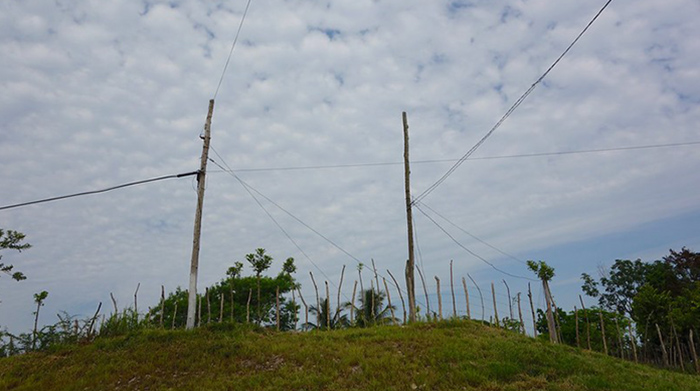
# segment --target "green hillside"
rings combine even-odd
[[[472,321],[450,321],[439,323],[423,323],[407,326],[390,326],[322,332],[285,332],[255,331],[224,325],[200,329],[193,332],[148,330],[122,337],[102,338],[85,346],[68,346],[50,353],[34,353],[0,359],[0,390],[680,390],[700,390],[700,376],[676,373],[635,364],[599,354],[539,341],[511,332],[488,327]]]

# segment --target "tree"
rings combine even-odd
[[[555,275],[554,269],[548,265],[543,261],[536,262],[528,259],[527,264],[528,268],[535,273],[542,282],[545,295],[545,299],[547,306],[547,311],[546,316],[549,334],[551,343],[557,343],[559,339],[557,335],[553,312],[552,313],[553,300],[549,286],[549,282]]]
[[[21,242],[26,238],[24,234],[16,231],[10,230],[5,231],[0,228],[0,249],[11,249],[16,250],[19,252],[31,248],[31,244]],[[13,272],[14,265],[0,262],[0,271],[11,276],[12,279],[19,281],[26,279],[26,276],[20,272]],[[2,255],[0,255],[0,260],[2,259]]]
[[[361,292],[360,297],[360,307],[355,307],[356,316],[355,317],[355,324],[360,327],[367,327],[379,324],[395,323],[397,320],[391,316],[391,309],[388,305],[384,307],[384,301],[386,297],[386,293],[382,291],[373,289],[369,289]]]
[[[247,254],[245,259],[248,261],[255,272],[255,274],[257,281],[257,307],[258,323],[259,325],[262,318],[261,307],[261,298],[260,277],[262,273],[270,267],[273,259],[265,253],[265,249],[261,248],[257,248],[255,253]]]
[[[48,295],[48,291],[43,291],[34,295],[34,300],[37,305],[37,308],[34,314],[35,318],[34,327],[32,337],[33,335],[32,342],[32,350],[36,350],[37,331],[38,321],[40,309]]]
[[[309,312],[317,316],[320,321],[318,325],[310,322],[304,324],[302,328],[309,329],[314,329],[321,330],[345,328],[349,326],[349,321],[347,315],[341,314],[341,309],[331,312],[330,305],[328,298],[325,298],[320,301],[320,310],[313,305],[309,307]],[[347,307],[349,304],[345,303]],[[329,319],[331,323],[328,323]]]

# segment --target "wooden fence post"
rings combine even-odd
[[[406,309],[402,293],[400,288],[396,280],[389,270],[387,268],[387,273],[389,274],[395,285],[397,289],[400,299],[402,303],[403,315],[403,322],[405,325],[406,321]]]
[[[355,323],[354,312],[355,307],[354,305],[356,293],[357,283],[357,281],[355,281],[354,284],[353,291],[351,299],[350,316],[351,319],[350,320],[353,325]]]
[[[507,291],[508,300],[510,315],[510,316],[511,321],[514,317],[513,309],[512,304],[512,298],[511,296],[509,287],[504,278],[502,281],[506,287]]]
[[[521,333],[524,334],[525,334],[525,329],[523,317],[521,307],[521,301],[520,296],[521,298],[521,292],[518,292],[517,297],[518,310],[519,316]]]
[[[660,328],[659,328],[658,324],[655,323],[655,324],[660,341],[662,349],[663,359],[666,366],[666,367],[670,366],[669,358],[665,345]]]
[[[601,329],[602,340],[604,348],[604,352],[607,356],[608,354],[608,349],[607,345],[605,329],[605,325],[602,312],[602,309],[600,309],[599,314]]]
[[[576,306],[574,306],[575,318],[576,336],[576,340],[577,348],[580,348],[580,344],[579,325],[579,321],[578,312]]]
[[[435,275],[435,279],[437,283],[437,288],[439,312],[439,320],[441,320],[443,319],[442,314],[442,303],[441,296],[440,279],[436,276]]]
[[[198,311],[198,316],[197,327],[200,327],[201,325],[201,316],[202,310],[201,312],[202,304],[202,296],[200,293],[198,296],[197,294],[198,304],[198,308],[197,313]]]
[[[628,326],[630,341],[633,351],[633,355],[635,363],[638,363],[638,357],[636,347],[636,339],[633,334],[631,323],[632,325],[632,321],[630,318],[630,323],[629,321]]]
[[[327,281],[323,281],[325,282],[326,294],[326,312],[327,330],[330,330],[331,326],[330,305],[329,286]]]
[[[250,323],[250,306],[252,295],[252,288],[250,288],[246,306],[246,323]]]
[[[426,310],[426,317],[429,322],[431,314],[429,296],[427,290],[424,277],[421,271],[420,267],[417,268],[417,269],[421,280],[425,296],[427,309]]]
[[[279,291],[279,286],[277,286],[276,289],[276,327],[277,331],[280,331],[280,310]]]
[[[211,323],[211,310],[210,299],[209,290],[207,287],[205,290],[205,294],[207,305],[207,314],[208,312],[207,319],[207,324]]]
[[[694,330],[690,329],[689,334],[689,340],[690,350],[693,357],[693,361],[695,365],[696,371],[696,373],[700,374],[700,362],[698,361],[698,357],[696,351],[695,345],[693,337],[693,331]]]
[[[681,368],[682,371],[685,372],[685,368],[683,356],[680,343],[675,327],[672,317],[671,319],[672,331],[675,338],[678,352],[678,356]]]
[[[618,337],[618,343],[620,351],[620,358],[624,360],[625,359],[623,342],[622,341],[622,335],[621,330],[619,326],[619,322],[616,315],[615,320],[615,321]]]
[[[588,350],[592,350],[591,344],[590,327],[590,323],[586,308],[581,296],[580,294],[579,297],[583,310],[587,326],[587,338]]]
[[[531,287],[530,283],[528,281],[528,296],[531,309],[532,318],[533,326],[533,335],[535,339],[537,336],[536,319],[535,315],[535,311],[532,298]]]
[[[492,281],[491,286],[492,294],[494,309],[494,315],[496,327],[500,327],[499,319],[497,309],[497,304],[496,300],[494,283]]]
[[[303,297],[302,292],[301,294],[300,288],[297,288],[299,296],[305,308],[305,321],[304,326],[308,326],[308,306]]]
[[[341,296],[341,289],[343,282],[344,277],[345,265],[343,265],[341,272],[340,282],[338,287],[337,298],[337,305],[336,314],[339,314],[341,310],[341,300],[340,302]]]
[[[160,327],[161,329],[163,328],[163,324],[165,305],[165,294],[164,287],[162,284],[161,289],[161,306],[160,323]]]
[[[225,293],[222,289],[220,297],[220,310],[219,323],[222,323],[223,319],[224,302],[225,294]]]
[[[474,284],[476,287],[480,297],[481,305],[481,310],[482,316],[481,318],[482,322],[484,321],[485,317],[485,313],[483,295],[480,288],[473,278],[467,273],[467,275]]]
[[[173,314],[171,329],[175,329],[177,313],[177,302],[175,302]]]
[[[466,303],[466,307],[467,319],[471,319],[470,306],[469,299],[469,295],[465,278],[463,276],[462,278],[462,282],[464,290]]]
[[[319,329],[321,328],[321,308],[320,301],[317,284],[316,283],[314,278],[312,272],[309,272],[313,284],[315,289],[317,306],[316,308],[317,310],[317,322],[316,324]]]
[[[456,300],[455,295],[454,287],[453,274],[453,260],[450,260],[450,282],[452,298],[453,310],[453,318],[457,318]]]
[[[387,299],[388,303],[391,313],[392,319],[392,323],[396,323],[396,319],[394,309],[392,305],[391,300],[390,294],[387,283],[385,278],[383,278],[383,281],[387,295]]]

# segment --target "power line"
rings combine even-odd
[[[422,209],[417,203],[413,205],[427,218],[434,224],[454,242],[460,247],[473,256],[477,258],[495,270],[503,274],[507,275],[511,277],[533,281],[538,281],[527,277],[515,275],[502,270],[496,267],[495,265],[476,253],[469,249],[458,241],[453,236],[431,217],[426,213]]]
[[[123,184],[99,190],[88,191],[84,192],[60,196],[49,198],[33,201],[10,205],[0,207],[0,210],[4,210],[36,204],[54,201],[64,199],[88,195],[102,193],[122,188],[169,179],[178,178],[190,176],[198,174],[199,171],[194,171],[192,172],[170,175],[147,179]]]
[[[505,252],[494,246],[465,230],[448,219],[443,215],[439,213],[429,206],[423,202],[420,204],[425,207],[450,224],[464,233],[476,240],[498,252],[505,256],[506,256],[520,263],[525,264],[525,262],[518,258],[510,254]]]
[[[451,174],[493,134],[501,125],[522,103],[532,92],[536,87],[560,61],[578,41],[608,6],[612,0],[608,0],[605,4],[573,41],[542,75],[524,92],[492,128],[438,180],[430,186],[422,193],[414,199],[414,203],[419,201],[426,197],[448,178]]]
[[[213,98],[216,99],[223,80],[224,76],[226,72],[236,44],[238,40],[241,30],[249,9],[252,0],[248,0],[234,39],[224,67]]]
[[[536,153],[488,156],[476,157],[470,157],[466,160],[490,160],[539,157],[597,153],[636,150],[663,148],[696,145],[700,145],[700,141],[649,145],[620,147],[567,151],[546,152]],[[372,167],[398,165],[403,165],[403,162],[375,162],[373,163],[358,163],[327,165],[301,166],[279,167],[247,168],[239,168],[234,171],[242,172],[290,171],[328,169]],[[411,164],[429,164],[453,162],[457,162],[461,159],[435,159],[431,160],[424,160],[412,161]]]

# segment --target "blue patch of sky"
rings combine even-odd
[[[472,8],[476,6],[474,2],[468,1],[452,1],[447,5],[447,9],[449,13],[453,14],[465,9]]]
[[[340,86],[343,86],[345,82],[344,79],[343,75],[338,73],[335,73],[334,76],[335,80],[339,83]]]
[[[150,11],[151,5],[152,4],[147,1],[143,1],[142,3],[143,5],[143,9],[141,13],[140,11],[140,15],[143,16],[147,14]]]
[[[500,19],[501,23],[505,23],[510,19],[515,19],[519,18],[522,14],[523,13],[519,10],[508,5],[509,6],[505,6],[501,12],[501,17]]]
[[[337,29],[318,27],[310,27],[309,26],[308,31],[316,31],[321,32],[327,36],[330,40],[332,40],[341,35],[341,31]]]
[[[433,64],[443,64],[448,62],[448,56],[444,54],[438,53],[436,53],[432,55],[431,60]]]

